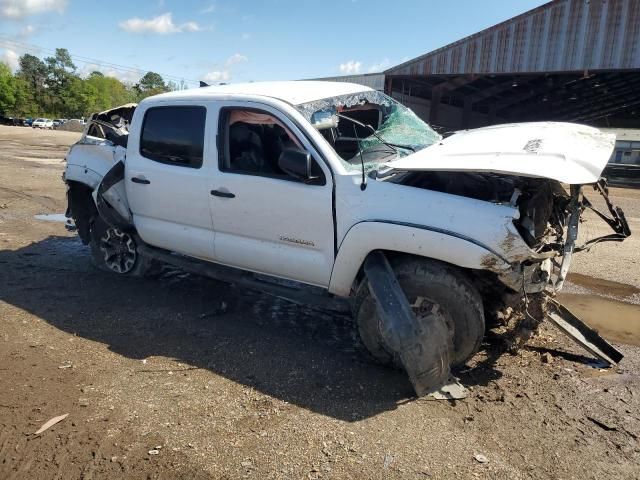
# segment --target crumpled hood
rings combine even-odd
[[[548,178],[570,184],[585,184],[597,182],[613,151],[615,143],[615,135],[604,133],[595,128],[577,124],[553,122],[533,122],[531,123],[507,124],[462,131],[424,149],[387,164],[391,168],[404,171],[446,171],[489,172],[530,177]]]

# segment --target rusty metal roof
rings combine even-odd
[[[387,70],[386,75],[439,75],[562,72],[572,72],[588,70],[640,69],[640,0],[556,0],[453,43]]]

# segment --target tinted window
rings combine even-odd
[[[206,111],[204,107],[179,106],[181,107],[158,107],[149,109],[145,115],[140,144],[140,153],[145,157],[163,163],[194,168],[202,167]]]

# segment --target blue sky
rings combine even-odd
[[[32,0],[0,0],[0,59],[14,67],[17,55],[27,52],[46,57],[56,47],[66,47],[76,59],[76,63],[82,73],[99,70],[125,80],[137,81],[140,72],[104,65],[108,63],[135,69],[153,70],[177,80],[227,82],[295,79],[379,71],[442,46],[545,3],[539,0],[469,0],[447,1],[421,0],[323,0],[319,1],[291,0]]]

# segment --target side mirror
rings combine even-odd
[[[319,178],[312,174],[312,169],[313,161],[309,152],[296,148],[288,148],[283,150],[279,158],[278,165],[281,170],[297,179],[307,182]]]

